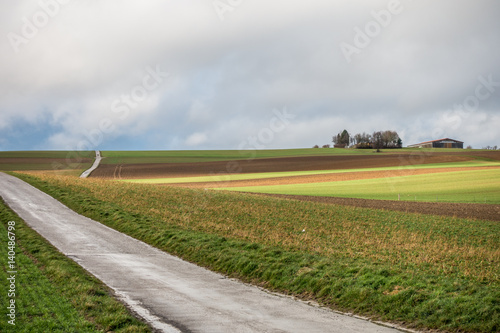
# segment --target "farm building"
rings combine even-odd
[[[445,139],[433,140],[407,146],[410,148],[458,148],[463,149],[463,142],[461,141],[456,140],[448,138],[443,138]]]

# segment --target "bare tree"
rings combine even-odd
[[[402,142],[397,132],[388,130],[383,132],[382,133],[383,148],[401,148],[402,146]]]
[[[355,144],[357,148],[371,148],[372,137],[371,135],[364,132],[361,134],[359,133],[353,136],[353,144]]]
[[[381,131],[377,131],[372,134],[372,142],[373,148],[377,149],[377,152],[380,152],[380,149],[383,148],[384,144],[384,141],[383,134]]]

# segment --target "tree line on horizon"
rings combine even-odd
[[[338,147],[342,148],[347,147],[353,147],[359,149],[376,149],[378,150],[383,148],[387,149],[402,148],[403,144],[399,134],[395,131],[388,130],[384,131],[376,131],[371,134],[365,132],[352,135],[345,129],[332,137],[332,142],[334,143],[334,147]],[[329,145],[322,146],[326,149]]]

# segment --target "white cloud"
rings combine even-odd
[[[256,0],[243,2],[221,20],[210,1],[178,0],[69,2],[15,53],[6,36],[11,32],[22,34],[24,17],[31,19],[41,6],[28,0],[0,3],[0,32],[4,37],[0,42],[0,127],[32,126],[48,119],[52,131],[36,140],[37,147],[60,148],[77,144],[106,117],[115,125],[115,130],[103,136],[103,146],[119,138],[132,140],[146,150],[151,141],[163,143],[164,148],[233,148],[264,126],[272,109],[285,106],[298,116],[288,131],[276,136],[271,145],[282,148],[328,143],[331,136],[345,127],[353,132],[392,129],[405,134],[405,144],[420,139],[434,139],[436,123],[447,133],[470,138],[472,146],[500,144],[500,133],[491,127],[500,108],[500,92],[496,91],[477,111],[485,114],[487,120],[471,119],[459,129],[453,129],[441,119],[443,113],[474,92],[478,76],[491,76],[500,82],[499,54],[500,22],[497,18],[500,6],[496,0],[400,1],[405,9],[348,64],[339,47],[341,42],[352,42],[355,26],[362,27],[373,18],[370,12],[387,8],[388,0],[329,1],[317,0],[302,2]],[[112,103],[141,83],[147,67],[157,65],[172,75],[123,119],[111,110]],[[4,133],[1,142],[10,141]]]

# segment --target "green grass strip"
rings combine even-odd
[[[374,154],[369,150],[345,149],[277,149],[255,150],[200,150],[170,151],[103,151],[101,156],[105,157],[102,162],[104,164],[124,164],[147,163],[189,163],[200,162],[223,161],[253,159],[287,157],[312,156],[337,155],[361,155]]]
[[[0,260],[0,289],[2,293],[0,313],[0,332],[138,332],[150,332],[150,328],[131,315],[123,304],[113,298],[109,289],[74,262],[66,257],[28,226],[11,210],[0,199],[0,238],[2,246]],[[17,272],[16,277],[15,297],[9,298],[7,294],[9,287],[7,283],[8,272],[7,241],[7,229],[9,221],[15,221],[16,253],[15,259]],[[16,309],[15,326],[8,323],[7,302],[11,299],[15,300]]]
[[[102,164],[124,164],[147,163],[187,163],[217,161],[243,160],[250,159],[288,157],[311,156],[340,155],[369,155],[380,154],[371,149],[324,149],[301,148],[297,149],[292,149],[234,150],[210,150],[158,151],[102,151],[103,158]],[[468,152],[473,156],[475,152],[484,151],[482,150],[446,149],[433,149],[404,148],[400,149],[385,149],[380,153],[387,154],[402,154],[409,153],[417,155],[433,152],[445,153]]]
[[[496,332],[500,330],[500,290],[497,261],[493,254],[498,252],[500,229],[499,223],[345,207],[227,193],[98,181],[48,178],[44,180],[30,176],[18,176],[60,200],[74,210],[151,245],[216,271],[275,290],[315,300],[339,310],[349,311],[383,320],[402,323],[411,328],[438,329],[451,332]]]

